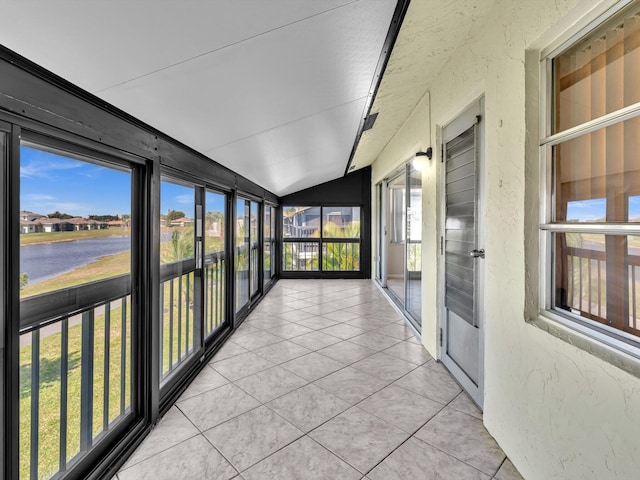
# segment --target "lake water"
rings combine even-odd
[[[129,236],[113,236],[100,238],[84,239],[76,241],[20,246],[20,273],[27,273],[29,280],[29,285],[54,277],[91,263],[99,257],[119,253],[130,249],[131,240]]]

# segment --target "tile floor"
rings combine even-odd
[[[481,413],[441,365],[434,362],[382,294],[370,281],[332,280],[281,280],[242,324],[117,474],[118,480],[143,479],[234,479],[238,480],[337,479],[373,480],[414,479],[485,479],[509,480],[522,478],[483,426]]]

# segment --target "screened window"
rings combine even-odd
[[[543,68],[550,72],[550,103],[547,107],[547,135],[541,139],[547,172],[544,196],[547,203],[542,224],[543,269],[545,273],[544,310],[555,312],[603,341],[613,340],[613,344],[637,348],[640,343],[640,132],[640,6],[636,4],[608,20],[586,37],[563,47],[543,60]]]
[[[356,206],[335,206],[307,207],[293,206],[283,208],[283,271],[360,271],[361,208]]]

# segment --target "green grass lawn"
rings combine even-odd
[[[60,443],[61,346],[62,333],[55,333],[40,339],[39,438],[39,479],[47,479],[57,472],[59,467]],[[169,281],[164,284],[165,294],[163,298],[162,359],[163,373],[167,374],[171,371],[169,354],[171,346],[173,368],[193,350],[193,327],[194,323],[193,300],[193,272],[184,276],[180,289],[175,278],[173,297],[169,295]],[[68,391],[67,460],[79,453],[80,443],[82,325],[69,326],[69,354]],[[28,479],[30,468],[32,345],[26,345],[20,351],[20,479]],[[120,415],[121,348],[122,336],[122,309],[119,303],[111,307],[110,323],[109,396],[108,411],[110,423]],[[103,431],[104,368],[105,356],[105,314],[96,314],[94,322],[94,395],[93,436]],[[125,335],[127,348],[127,360],[125,378],[126,389],[125,393],[126,405],[130,405],[131,339],[131,315],[130,300],[127,304],[127,331]],[[209,318],[207,322],[207,332],[221,323],[222,318]],[[189,311],[189,342],[186,333],[186,315]],[[170,335],[170,311],[173,311],[173,335]],[[190,276],[190,288],[186,287],[186,276]],[[224,277],[222,266],[218,277],[221,281]],[[182,335],[179,340],[177,332],[180,325]],[[179,347],[183,357],[178,358]],[[180,317],[177,313],[180,304]]]
[[[38,479],[45,479],[58,472],[60,449],[61,353],[62,333],[55,333],[40,340],[39,434],[39,446]],[[68,376],[67,413],[67,460],[72,458],[80,451],[80,418],[82,355],[82,323],[68,328]],[[28,479],[30,466],[32,345],[26,345],[20,351],[20,479]],[[119,303],[112,305],[110,312],[110,334],[108,377],[109,381],[108,416],[110,423],[120,415],[121,377],[122,309]],[[105,355],[105,314],[99,314],[94,319],[94,343],[93,355],[94,367],[93,384],[93,432],[94,436],[103,430],[104,396],[105,377],[104,373]],[[125,370],[125,406],[130,407],[131,338],[130,309],[127,305],[127,327],[125,335],[127,351]]]

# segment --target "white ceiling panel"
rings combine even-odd
[[[101,92],[101,97],[161,130],[171,132],[175,138],[203,152],[366,96],[384,39],[378,32],[387,28],[384,15],[390,2],[358,2],[233,45],[229,47]]]
[[[261,172],[260,182],[266,188],[284,195],[299,190],[301,185],[311,186],[318,183],[318,174],[326,181],[335,178],[335,171],[345,172],[344,153],[346,149],[351,149],[357,130],[358,122],[367,100],[363,98],[281,126],[262,133],[258,135],[254,135],[203,153],[230,167],[235,171],[250,178],[257,169]]]
[[[352,2],[354,0],[325,0],[319,1],[299,0],[183,0],[179,1],[161,0],[4,0],[2,4],[2,28],[0,38],[2,44],[92,93],[219,49],[278,28],[303,20]]]
[[[396,5],[396,0],[122,0],[42,0],[22,1],[4,1],[0,43],[219,162],[280,195],[340,177],[346,166]]]

